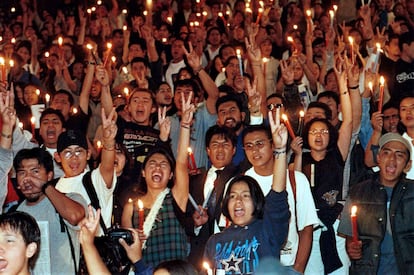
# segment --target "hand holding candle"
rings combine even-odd
[[[189,167],[190,170],[196,170],[197,168],[193,152],[192,153],[192,148],[190,147],[188,147],[188,154],[190,158]]]
[[[243,63],[241,57],[241,53],[240,49],[236,49],[236,53],[239,63],[239,68],[241,76],[243,76]]]
[[[138,215],[139,223],[138,228],[139,230],[143,230],[144,218],[145,220],[144,215],[144,207],[143,203],[139,198],[138,200],[138,211],[139,217]]]
[[[31,130],[33,138],[35,138],[35,125],[36,119],[33,115],[30,120],[31,122]]]
[[[304,117],[305,113],[302,109],[299,113],[299,120],[298,135],[301,136],[302,136],[302,132],[304,124]]]
[[[351,214],[352,232],[352,237],[353,242],[358,242],[358,235],[357,218],[357,214],[356,216],[357,210],[357,206],[353,205],[351,209]]]

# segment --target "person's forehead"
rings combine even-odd
[[[396,108],[390,107],[392,108],[389,108],[383,111],[384,116],[385,115],[388,114],[398,114],[399,112],[400,111]]]
[[[136,98],[151,99],[151,96],[149,92],[145,91],[136,91],[132,94],[131,99]]]
[[[41,121],[39,122],[42,122],[46,120],[59,120],[60,123],[60,119],[58,115],[56,114],[48,114],[43,116]]]
[[[61,100],[65,100],[69,101],[69,99],[68,95],[64,94],[56,94],[53,98],[53,100],[59,100],[57,99]]]
[[[322,108],[316,107],[311,107],[313,108],[309,108],[307,111],[308,113],[313,114],[324,114],[325,116],[325,112]]]
[[[265,132],[261,130],[257,130],[255,131],[247,133],[244,139],[244,142],[246,142],[259,139],[266,139],[268,138]]]
[[[222,143],[225,142],[231,142],[229,138],[228,138],[223,134],[215,134],[211,137],[210,144],[214,142]]]
[[[321,129],[328,129],[327,123],[326,125],[325,123],[320,121],[317,121],[313,123],[312,124],[310,127],[310,129],[316,129],[314,128]]]
[[[400,107],[404,107],[406,106],[413,105],[414,103],[414,97],[408,97],[404,99],[403,99],[400,104]]]
[[[226,109],[236,107],[238,109],[237,103],[234,101],[226,101],[228,102],[224,102],[218,106],[218,110]]]

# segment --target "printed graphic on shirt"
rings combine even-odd
[[[216,256],[215,256],[217,268],[225,270],[226,274],[253,274],[258,266],[259,262],[259,256],[257,252],[260,245],[259,241],[254,237],[250,240],[238,241],[233,241],[222,243],[217,243],[216,246]]]

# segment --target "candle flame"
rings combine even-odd
[[[47,93],[46,92],[45,99],[47,103],[50,101],[50,95]]]
[[[76,107],[75,106],[72,110],[73,114],[76,114],[78,111]]]
[[[220,12],[218,13],[219,17],[223,17],[223,14],[224,13]]]
[[[169,16],[167,18],[167,22],[168,20],[171,24],[172,22],[172,18],[173,17]]]
[[[379,82],[380,80],[380,84],[382,87],[385,83],[385,81],[384,76],[381,76]]]
[[[330,17],[333,18],[334,16],[334,11],[333,10],[329,10]]]
[[[298,27],[295,23],[295,25],[293,25],[293,29],[296,30],[298,29]]]
[[[128,198],[128,203],[132,203],[134,201],[130,198]]]
[[[311,17],[312,13],[310,9],[309,9],[307,10],[306,11],[306,15],[309,17]]]
[[[59,46],[62,46],[63,42],[63,38],[61,36],[60,38],[59,36],[58,41]]]
[[[353,43],[353,38],[354,37],[350,36],[348,38],[350,44],[352,45]]]
[[[203,267],[207,270],[211,270],[210,266],[207,262],[203,262]]]
[[[203,11],[202,14],[203,16],[207,16],[208,15],[207,11]]]
[[[127,9],[123,9],[122,12],[123,14],[127,14],[128,10],[127,12]]]
[[[288,119],[288,118],[286,114],[282,114],[281,117],[283,121],[287,121]]]
[[[91,10],[93,12],[97,11],[96,10],[96,7],[92,7]]]
[[[127,30],[127,26],[125,24],[123,27],[123,31],[126,31]]]
[[[36,119],[33,115],[30,120],[32,124],[35,124]]]
[[[21,122],[19,122],[18,127],[21,129],[23,129],[23,123]]]
[[[190,154],[191,156],[192,152],[192,148],[190,147],[187,148],[188,154]]]
[[[16,38],[13,37],[11,40],[11,43],[14,44],[16,43]]]
[[[101,2],[103,1],[99,0],[97,1],[97,5],[101,5],[103,3]]]
[[[48,51],[46,51],[45,54],[44,54],[47,59],[50,55]]]
[[[0,57],[0,65],[5,65],[5,61],[4,57]]]
[[[138,200],[138,207],[140,210],[144,208],[143,202],[139,199]]]
[[[299,113],[299,115],[302,119],[304,117],[305,113],[302,109]]]
[[[373,85],[373,84],[370,80],[368,83],[368,86],[372,93]]]
[[[14,67],[14,60],[10,59],[12,60],[9,60],[9,65],[10,67]]]
[[[287,39],[287,41],[293,43],[294,42],[292,36],[288,36]]]
[[[35,92],[38,97],[40,94],[40,90],[38,89],[36,89]]]
[[[92,50],[93,48],[94,47],[90,44],[88,44],[86,45],[87,49]]]
[[[116,61],[116,57],[114,56],[112,56],[111,59],[114,64]]]
[[[338,6],[337,5],[333,5],[333,9],[335,13],[336,12],[338,8]]]
[[[195,16],[200,17],[201,15],[201,13],[199,12],[195,14],[197,15]]]
[[[89,14],[93,13],[92,12],[92,11],[89,7],[87,10],[88,15]]]
[[[236,49],[236,53],[239,58],[241,54],[241,53],[240,49]]]
[[[128,74],[128,70],[126,66],[124,66],[123,65],[122,70],[124,74]]]
[[[162,38],[162,42],[165,43],[167,42],[167,38]]]
[[[107,44],[107,48],[110,49],[112,48],[112,43],[108,42]]]
[[[102,143],[99,139],[96,143],[98,149],[102,148]]]
[[[143,11],[143,15],[146,16],[147,16],[148,12],[149,11],[144,10],[146,11]]]
[[[126,86],[124,89],[124,92],[127,97],[128,95],[129,97],[129,90]]]
[[[264,57],[263,56],[262,60],[265,64],[266,63],[270,60],[268,58]]]
[[[263,8],[264,6],[264,2],[263,1],[259,1],[259,5]]]
[[[351,207],[351,216],[354,217],[356,216],[357,210],[357,205],[356,207],[355,205]]]

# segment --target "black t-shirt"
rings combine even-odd
[[[395,69],[395,75],[393,79],[393,89],[391,96],[393,100],[399,101],[403,96],[408,95],[414,95],[414,63],[408,63],[400,59],[396,62]]]

